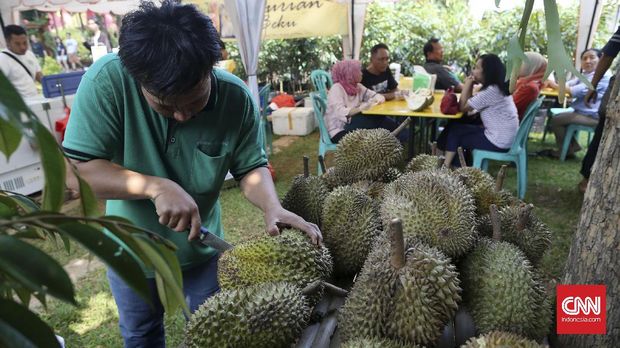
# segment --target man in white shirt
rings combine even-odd
[[[82,66],[78,56],[78,41],[71,37],[71,33],[66,33],[66,39],[64,43],[67,51],[68,61],[70,65],[72,70],[76,70],[76,65]]]
[[[7,25],[5,28],[5,39],[8,47],[0,53],[0,69],[20,94],[24,98],[34,97],[38,95],[35,80],[40,82],[42,77],[41,68],[37,59],[33,53],[28,50],[28,41],[27,34],[24,28],[16,25]]]

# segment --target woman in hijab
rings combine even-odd
[[[521,121],[527,108],[538,96],[543,85],[543,79],[547,66],[547,61],[541,54],[534,52],[526,52],[525,54],[527,58],[523,63],[521,67],[515,89],[512,95],[519,115],[519,121]]]
[[[367,116],[361,115],[361,112],[368,109],[374,105],[385,102],[385,98],[381,95],[365,87],[360,83],[362,78],[361,63],[357,60],[344,60],[336,63],[332,68],[331,75],[334,83],[328,93],[327,100],[327,108],[324,117],[327,129],[332,142],[337,143],[343,136],[352,131],[358,129],[365,129],[384,128],[391,131],[397,128],[396,122],[384,116]]]

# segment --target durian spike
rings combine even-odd
[[[490,218],[492,226],[493,232],[493,237],[492,235],[493,240],[498,241],[502,240],[501,239],[501,222],[499,216],[497,207],[495,204],[491,204],[490,207]]]
[[[435,141],[434,140],[431,144],[431,155],[436,156],[437,156],[437,152],[438,150],[437,146],[437,142]]]
[[[318,160],[322,173],[325,174],[327,172],[324,159],[322,155],[320,155],[318,156]]]
[[[390,262],[392,266],[396,269],[402,268],[405,264],[405,259],[404,242],[402,221],[399,219],[393,219],[390,223],[390,230],[391,252],[391,258]]]
[[[411,118],[408,118],[400,124],[395,130],[391,132],[391,136],[392,135],[396,137],[411,121]]]
[[[502,190],[504,181],[506,174],[507,169],[507,165],[502,165],[497,175],[496,180],[495,191],[498,192]]]
[[[309,177],[309,160],[308,156],[304,155],[303,157],[304,169],[304,177],[307,178]]]
[[[459,146],[457,149],[460,165],[462,167],[467,167],[467,166],[464,154],[462,147]]]
[[[519,231],[523,231],[526,227],[530,219],[530,214],[534,206],[531,204],[521,204],[519,208],[518,218],[517,219],[516,226],[516,230]]]

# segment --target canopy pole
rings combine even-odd
[[[355,0],[351,0],[351,29],[350,33],[351,37],[351,43],[352,43],[350,48],[351,52],[351,59],[354,59],[355,55],[355,48],[356,44],[355,37],[355,21],[354,17],[355,13],[354,9],[355,7]]]

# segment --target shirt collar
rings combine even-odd
[[[218,95],[218,86],[216,74],[215,74],[213,70],[210,74],[211,86],[210,95],[207,104],[204,109],[206,111],[212,111],[217,103]]]
[[[441,64],[441,61],[436,60],[426,59],[426,63],[430,63]]]

